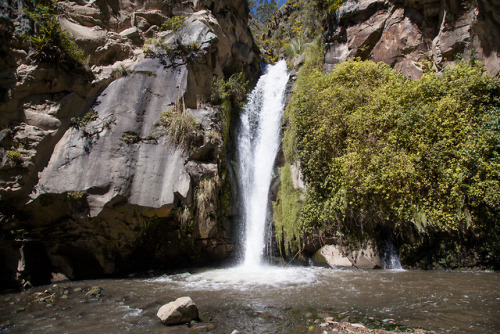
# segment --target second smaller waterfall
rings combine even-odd
[[[243,221],[245,225],[244,240],[244,259],[243,266],[248,267],[256,267],[260,265],[265,245],[265,229],[269,190],[272,177],[272,171],[279,146],[281,126],[285,94],[288,77],[286,62],[283,60],[274,65],[268,65],[264,74],[259,80],[255,88],[248,97],[248,102],[241,115],[237,149],[238,159],[238,179],[243,209]]]

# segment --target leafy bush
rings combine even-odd
[[[84,116],[80,117],[75,117],[71,118],[70,122],[70,126],[74,128],[79,129],[85,126],[89,123],[98,119],[99,117],[97,113],[92,109],[90,109]]]
[[[315,0],[313,1],[315,5],[316,6],[317,6],[319,10],[324,11],[327,13],[332,13],[342,6],[344,0]]]
[[[304,234],[303,226],[299,220],[302,208],[305,201],[305,194],[302,190],[294,189],[291,173],[291,165],[286,164],[279,170],[281,183],[278,193],[277,201],[273,203],[273,218],[275,223],[276,239],[280,250],[289,255],[301,249],[301,240]]]
[[[175,32],[180,29],[184,28],[186,24],[185,23],[185,18],[182,16],[174,16],[165,20],[161,26],[162,30],[171,30]]]
[[[123,141],[128,144],[133,144],[137,143],[141,141],[141,137],[135,133],[133,132],[126,132],[122,138]]]
[[[240,72],[231,75],[228,79],[214,77],[212,85],[212,92],[211,96],[212,102],[220,104],[224,101],[230,101],[234,107],[238,107],[245,100],[249,83],[244,73]]]
[[[84,61],[82,52],[78,49],[76,45],[69,37],[66,31],[62,29],[57,19],[59,13],[58,0],[44,0],[35,5],[28,2],[25,8],[25,13],[31,21],[33,25],[33,30],[26,35],[33,50],[33,57],[38,60],[49,61],[58,63],[68,61],[80,63]]]
[[[287,159],[296,158],[300,161],[308,189],[307,200],[298,220],[304,233],[313,228],[330,228],[358,240],[371,237],[383,229],[390,229],[396,236],[417,231],[422,234],[444,233],[470,239],[483,240],[499,251],[498,236],[491,235],[490,230],[497,230],[500,216],[500,80],[490,77],[476,64],[463,61],[445,71],[441,77],[427,72],[421,80],[410,81],[386,65],[367,61],[350,60],[338,65],[331,73],[323,73],[314,68],[301,72],[288,114],[290,123],[285,136],[285,151]]]
[[[223,124],[223,139],[225,143],[228,140],[230,127],[232,110],[240,108],[242,103],[245,101],[249,83],[244,73],[242,72],[233,74],[227,79],[214,77],[213,80],[211,90],[211,102],[215,104],[221,104],[224,115]]]
[[[21,161],[22,159],[21,153],[19,151],[15,150],[9,150],[6,152],[6,156],[13,161],[16,162],[16,163]]]
[[[71,201],[79,201],[84,199],[88,196],[87,195],[85,192],[81,191],[68,191],[66,194],[66,199],[70,200]]]

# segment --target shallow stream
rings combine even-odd
[[[330,316],[336,319],[362,323],[371,328],[396,329],[421,328],[438,332],[461,333],[500,333],[500,274],[490,272],[402,271],[376,270],[336,270],[316,267],[288,268],[263,267],[254,269],[235,268],[210,270],[145,278],[112,279],[61,283],[29,290],[25,292],[0,295],[0,332],[11,333],[186,333],[193,332],[230,333],[235,329],[243,333],[304,333],[315,318]],[[165,327],[155,315],[161,305],[186,295],[191,297],[199,308],[202,322],[191,328],[187,326]],[[100,297],[84,296],[93,285],[102,288]]]

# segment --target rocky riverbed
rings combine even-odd
[[[406,333],[410,332],[422,334],[431,332],[420,329],[413,330],[408,327],[370,317],[363,319],[353,317],[353,320],[365,323],[351,322],[350,312],[332,313],[325,310],[313,310],[305,312],[290,307],[278,308],[270,308],[259,312],[249,308],[229,310],[222,310],[201,308],[200,321],[194,321],[184,324],[165,327],[160,326],[161,322],[155,315],[156,303],[149,303],[144,309],[129,307],[124,307],[133,312],[124,314],[123,319],[131,317],[134,313],[142,316],[143,320],[137,320],[137,323],[149,323],[154,333],[216,333],[227,332],[233,322],[234,329],[232,334],[264,331],[286,333],[298,332],[321,333],[389,333]],[[28,319],[32,319],[29,327],[44,332],[65,332],[68,327],[45,325],[40,327],[33,318],[37,318],[41,315],[53,321],[63,320],[68,317],[82,320],[90,315],[84,310],[98,308],[112,300],[126,300],[128,296],[117,296],[114,292],[99,285],[92,285],[93,282],[67,282],[33,289],[19,293],[7,294],[1,297],[3,304],[0,331],[8,333],[22,332],[28,325]],[[92,331],[81,328],[77,331],[83,333]],[[123,308],[118,301],[116,308]],[[242,328],[242,319],[246,324]],[[117,324],[116,331],[121,325]],[[117,320],[108,318],[112,322]]]
[[[482,272],[400,271],[366,270],[334,270],[322,268],[272,268],[258,273],[242,272],[238,267],[159,276],[87,281],[62,282],[21,292],[5,293],[0,296],[0,332],[13,333],[26,333],[36,329],[37,333],[120,333],[129,332],[152,333],[231,333],[235,331],[242,333],[382,333],[414,332],[496,333],[500,330],[498,302],[500,295],[498,274]],[[200,322],[165,327],[156,315],[161,306],[184,296],[190,296],[198,307]]]

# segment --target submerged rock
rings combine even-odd
[[[192,322],[190,321],[195,320],[199,320],[199,315],[198,310],[193,300],[189,297],[181,297],[172,302],[164,305],[158,310],[157,315],[164,325],[173,325]]]

